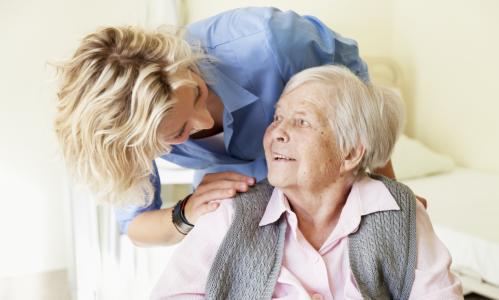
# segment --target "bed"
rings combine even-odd
[[[493,299],[499,299],[499,174],[488,172],[456,167],[451,157],[434,152],[420,142],[403,135],[396,144],[392,159],[396,174],[400,181],[407,184],[416,194],[428,199],[428,212],[437,235],[446,246],[454,259],[450,269],[461,279],[465,293],[475,292]],[[396,63],[386,58],[366,58],[373,81],[392,87],[402,96],[401,88],[403,84],[402,73]]]
[[[460,277],[466,290],[475,292],[499,300],[499,175],[492,173],[456,167],[455,171],[414,179],[401,180],[417,194],[425,197],[428,201],[428,211],[437,235],[446,246],[451,254],[453,259],[451,270]]]

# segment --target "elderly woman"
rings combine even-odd
[[[395,143],[405,124],[405,111],[401,99],[386,89],[373,85],[368,87],[345,67],[325,66],[306,70],[291,78],[276,106],[274,121],[268,128],[264,137],[264,145],[268,168],[268,181],[264,180],[235,198],[221,201],[217,211],[202,216],[188,236],[182,241],[149,299],[421,299],[463,299],[461,283],[449,270],[451,258],[447,250],[434,233],[430,220],[422,204],[415,200],[414,194],[404,185],[380,175],[367,174],[366,170],[383,166],[389,159]]]

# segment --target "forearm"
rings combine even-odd
[[[232,172],[221,172],[219,173],[206,174],[194,193],[189,199],[185,207],[184,215],[190,223],[195,224],[198,218],[207,213],[215,211],[220,204],[212,201],[231,198],[238,192],[244,192],[257,181],[255,178]],[[135,245],[140,247],[167,246],[178,244],[183,240],[185,236],[179,232],[171,220],[172,208],[167,209],[153,210],[144,212],[134,217],[129,226],[127,232],[129,237]]]
[[[131,240],[137,247],[170,246],[177,244],[182,241],[185,236],[179,233],[172,222],[171,219],[172,208],[164,209],[144,212],[136,216],[131,222],[128,228],[128,235]]]
[[[395,175],[391,161],[390,159],[387,164],[384,167],[373,170],[372,173],[379,174],[392,179],[396,178]],[[414,196],[422,203],[425,208],[427,208],[427,201],[426,199],[416,195]]]
[[[395,175],[392,164],[391,160],[389,160],[387,164],[383,167],[373,170],[372,169],[372,173],[379,174],[392,179],[396,178]]]

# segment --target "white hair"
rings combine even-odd
[[[373,84],[367,85],[347,68],[342,66],[329,65],[307,69],[292,77],[285,87],[283,95],[288,93],[303,85],[311,83],[319,83],[324,85],[324,89],[315,100],[319,103],[323,103],[328,107],[327,118],[332,127],[338,147],[344,153],[350,152],[360,143],[364,146],[365,152],[360,162],[354,171],[355,181],[366,175],[366,169],[372,170],[384,166],[389,160],[396,141],[404,129],[406,120],[405,106],[402,99],[394,91],[389,88]]]

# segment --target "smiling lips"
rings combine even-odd
[[[295,159],[285,156],[281,154],[277,153],[274,152],[273,154],[275,162],[276,161],[296,161]]]

